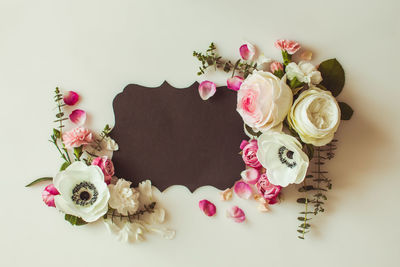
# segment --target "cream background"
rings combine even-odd
[[[0,117],[1,177],[0,266],[8,266],[278,266],[400,266],[399,164],[400,149],[399,98],[399,1],[391,1],[209,1],[172,0],[168,1],[40,1],[0,0],[0,86],[1,94]],[[75,229],[64,221],[61,214],[44,206],[40,196],[43,185],[28,189],[23,186],[35,178],[54,174],[61,160],[47,139],[51,129],[54,112],[51,97],[55,86],[80,92],[82,99],[79,105],[90,113],[89,127],[100,130],[106,122],[113,124],[112,98],[130,82],[155,87],[165,80],[178,87],[189,86],[196,78],[197,63],[191,55],[193,50],[204,50],[211,40],[215,42],[224,56],[236,58],[243,40],[249,40],[267,54],[279,59],[279,52],[272,46],[275,39],[284,37],[296,40],[314,52],[315,64],[326,58],[337,57],[346,71],[346,85],[340,99],[349,103],[356,110],[352,122],[343,122],[337,135],[340,141],[336,158],[328,164],[335,188],[328,194],[327,213],[312,221],[316,225],[305,241],[296,239],[297,213],[301,207],[295,203],[295,188],[285,189],[285,201],[266,214],[257,213],[255,203],[236,199],[230,203],[221,203],[216,189],[204,186],[192,194],[182,186],[174,186],[159,196],[169,212],[168,226],[177,230],[176,238],[171,242],[151,235],[146,243],[129,245],[118,243],[101,223]],[[240,205],[246,212],[248,220],[243,226],[225,219],[224,208],[234,203]],[[207,218],[198,211],[197,202],[204,197],[217,203],[218,212],[215,218]],[[208,76],[222,82],[222,76]]]

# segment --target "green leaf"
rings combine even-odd
[[[54,128],[53,131],[53,133],[56,138],[60,138],[61,136],[61,135],[60,131]]]
[[[82,219],[76,216],[68,214],[65,214],[65,220],[69,222],[73,225],[74,225],[78,226],[87,224],[87,222],[86,222]]]
[[[341,112],[341,120],[350,120],[354,112],[352,108],[347,104],[343,102],[338,102]]]
[[[75,147],[74,150],[74,154],[77,160],[80,160],[80,158],[83,152],[82,150],[82,146],[78,147]]]
[[[309,191],[314,189],[314,186],[312,185],[306,185],[308,186],[304,186],[300,187],[298,191],[300,192],[304,192]]]
[[[291,61],[291,57],[290,53],[289,55],[287,51],[283,50],[281,50],[282,54],[283,62],[286,67]]]
[[[319,65],[318,69],[321,73],[323,79],[321,83],[321,85],[322,85],[327,88],[331,92],[334,97],[338,96],[341,92],[344,86],[345,80],[345,74],[343,69],[340,63],[334,58],[335,59],[330,59],[323,62]]]
[[[305,198],[299,198],[298,200],[297,198],[297,203],[300,203],[305,204],[306,202],[307,201],[308,203],[307,199]]]
[[[301,82],[295,77],[291,80],[290,81],[290,87],[291,89],[295,89],[303,86],[305,84]]]
[[[36,184],[41,182],[44,181],[49,181],[54,179],[51,177],[41,177],[43,178],[39,178],[30,183],[25,186],[25,187],[29,187]]]
[[[251,127],[246,124],[245,123],[245,127],[248,133],[253,136],[258,137],[262,134],[259,130],[259,132],[254,132],[254,131]]]
[[[62,171],[66,169],[70,164],[69,162],[65,162],[61,165],[60,170],[61,171]]]
[[[305,149],[305,153],[306,153],[309,159],[310,162],[313,158],[314,154],[314,146],[311,144],[305,144],[304,149]]]

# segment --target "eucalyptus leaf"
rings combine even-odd
[[[44,181],[51,181],[54,179],[51,177],[41,177],[43,178],[39,178],[26,185],[25,187],[29,187],[36,184],[41,182]]]
[[[66,169],[70,164],[69,162],[65,162],[61,165],[60,170],[61,171],[62,171]]]
[[[74,225],[79,226],[87,224],[87,222],[86,222],[82,219],[76,216],[68,214],[65,214],[65,220],[71,223],[71,225]]]
[[[248,133],[253,136],[255,137],[259,137],[262,133],[259,131],[260,132],[255,132],[251,127],[246,124],[245,123],[245,127]]]
[[[341,112],[341,120],[350,120],[354,112],[352,108],[347,104],[343,102],[338,102]]]
[[[340,63],[334,58],[330,59],[323,62],[319,65],[318,69],[321,73],[323,79],[321,83],[321,85],[325,87],[331,92],[334,97],[338,96],[341,92],[344,86],[345,80],[345,74],[343,69]]]

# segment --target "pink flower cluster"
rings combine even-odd
[[[112,161],[105,156],[101,156],[103,157],[98,157],[94,159],[93,158],[92,165],[97,166],[101,169],[104,175],[104,179],[107,184],[110,184],[112,177],[114,174],[114,166]]]
[[[82,127],[77,127],[67,132],[63,133],[62,138],[64,144],[66,148],[70,149],[71,148],[75,148],[79,147],[83,145],[87,145],[93,141],[93,137],[91,132],[87,129]]]
[[[275,42],[275,47],[284,51],[291,55],[297,52],[300,48],[300,44],[296,42],[291,40],[280,39]]]

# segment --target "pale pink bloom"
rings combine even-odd
[[[227,210],[227,215],[228,217],[233,219],[234,221],[238,223],[242,223],[246,218],[244,211],[237,206],[234,206]]]
[[[312,52],[310,51],[305,51],[301,53],[300,58],[305,61],[310,61],[312,58]]]
[[[271,63],[270,68],[271,72],[274,73],[277,71],[283,71],[283,66],[280,62],[274,61],[276,62]]]
[[[252,195],[252,190],[250,186],[246,183],[242,181],[239,181],[235,183],[234,187],[234,191],[240,198],[249,199]]]
[[[210,81],[207,81],[207,80],[200,83],[198,88],[200,96],[203,100],[206,100],[213,96],[216,92],[216,84]]]
[[[86,120],[86,112],[83,110],[79,109],[75,109],[74,112],[73,110],[69,116],[70,120],[75,124],[79,125],[80,126],[84,124]]]
[[[104,179],[107,184],[111,184],[110,183],[114,174],[114,166],[112,161],[105,156],[101,156],[103,157],[98,157],[94,159],[93,160],[91,164],[92,165],[99,166],[102,171],[104,175]]]
[[[243,180],[247,183],[252,184],[256,184],[260,176],[260,171],[256,169],[253,168],[249,168],[241,172],[241,176]]]
[[[258,168],[262,167],[261,163],[258,160],[256,155],[258,150],[257,140],[251,140],[250,142],[243,140],[241,143],[240,147],[242,150],[242,158],[244,162],[246,165],[254,168]]]
[[[255,48],[252,44],[248,43],[245,44],[243,44],[239,49],[241,58],[245,60],[252,60],[255,55]]]
[[[73,106],[74,105],[78,102],[79,98],[79,96],[76,92],[72,91],[68,91],[64,96],[63,99],[65,104],[69,106]]]
[[[264,199],[268,201],[269,204],[273,204],[277,203],[277,198],[281,190],[281,186],[274,185],[270,183],[268,179],[266,174],[265,173],[260,176],[260,177],[256,185],[256,187],[258,191]]]
[[[210,217],[216,214],[216,208],[214,204],[209,201],[204,199],[204,200],[199,201],[199,207],[204,213],[206,215]]]
[[[55,188],[53,184],[49,184],[51,185],[46,186],[42,192],[42,198],[45,204],[50,207],[56,207],[55,204],[54,196],[59,195],[59,193],[57,189]]]
[[[286,51],[287,53],[292,55],[293,54],[297,52],[300,48],[300,47],[299,43],[295,42],[296,41],[280,39],[275,42],[275,47],[282,50]]]
[[[220,193],[221,195],[221,200],[223,201],[227,201],[231,199],[232,197],[232,189],[230,188],[226,189],[224,191]]]
[[[77,127],[67,132],[63,133],[62,138],[64,144],[66,148],[74,148],[89,144],[93,141],[93,137],[91,132],[87,129],[82,127]]]
[[[242,84],[244,79],[242,77],[238,76],[234,76],[227,79],[227,88],[232,90],[237,91],[240,89],[241,84]]]

